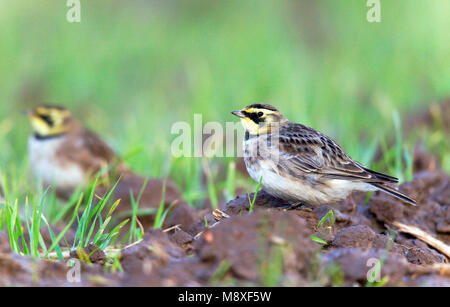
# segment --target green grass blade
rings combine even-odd
[[[262,176],[261,176],[256,188],[253,198],[253,199],[250,203],[249,213],[252,213],[256,199],[258,193],[262,182]]]
[[[165,195],[166,183],[164,182],[163,184],[161,200],[156,216],[154,222],[153,228],[156,229],[157,229],[160,224],[160,221],[164,210],[165,202]]]

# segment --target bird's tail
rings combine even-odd
[[[398,178],[394,177],[381,173],[365,168],[363,169],[373,176],[373,178],[378,179],[384,182],[387,182],[398,183]]]
[[[381,190],[405,202],[411,205],[415,206],[417,205],[415,200],[400,192],[393,188],[386,185],[375,183],[372,184],[372,185]]]

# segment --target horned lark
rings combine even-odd
[[[289,122],[275,107],[265,104],[254,104],[237,111],[231,113],[239,117],[245,130],[244,149],[244,158],[247,170],[252,178],[258,183],[261,178],[261,186],[263,190],[272,195],[295,204],[321,205],[328,204],[344,199],[353,191],[374,191],[379,190],[390,194],[409,204],[416,205],[414,200],[386,184],[397,183],[398,179],[366,168],[347,155],[337,143],[325,135],[313,129],[303,125]]]
[[[31,168],[33,173],[45,185],[52,185],[60,196],[67,197],[79,186],[88,182],[91,176],[112,165],[116,165],[117,172],[126,172],[126,167],[117,162],[117,157],[110,147],[94,133],[82,126],[72,115],[70,111],[65,108],[56,106],[41,106],[27,112],[34,133],[29,137],[28,148]]]

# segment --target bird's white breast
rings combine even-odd
[[[81,167],[75,163],[66,161],[57,155],[59,149],[65,137],[59,137],[48,139],[39,140],[32,136],[29,139],[28,146],[31,169],[34,175],[46,185],[50,185],[54,186],[58,189],[74,189],[84,183],[85,174]]]

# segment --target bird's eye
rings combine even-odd
[[[54,124],[53,120],[50,116],[46,115],[40,115],[41,119],[45,121],[49,126],[53,126]]]
[[[263,112],[259,112],[257,113],[258,117],[261,117],[265,114]]]

